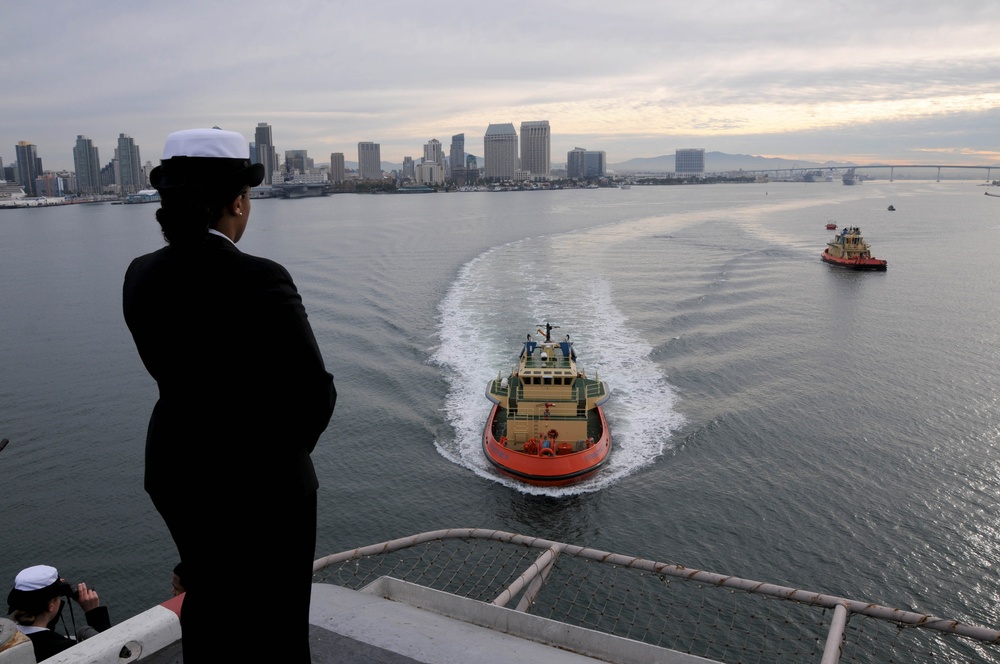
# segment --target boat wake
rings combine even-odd
[[[595,267],[601,262],[586,254],[600,251],[601,235],[583,232],[522,240],[490,249],[465,265],[440,304],[440,344],[430,360],[442,368],[449,387],[444,409],[455,438],[435,440],[435,446],[444,457],[484,477],[526,493],[559,496],[597,491],[647,466],[671,446],[671,434],[684,420],[674,409],[677,396],[652,358],[652,347],[628,324],[627,317],[615,306],[611,281]],[[513,368],[524,337],[546,321],[561,327],[552,333],[555,340],[570,333],[581,365],[589,376],[606,380],[612,396],[604,406],[614,444],[608,463],[592,478],[568,487],[540,487],[526,485],[500,475],[491,467],[482,450],[482,435],[490,404],[484,395],[488,381]]]

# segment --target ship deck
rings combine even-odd
[[[611,662],[682,664],[775,661],[836,663],[842,661],[1000,661],[1000,630],[828,594],[797,589],[528,536],[487,529],[456,528],[418,534],[328,556],[315,561],[310,615],[312,662],[371,662],[378,664],[477,662],[496,663],[535,661],[562,663]],[[116,626],[51,659],[51,664],[147,662],[165,664],[180,663],[178,608],[179,597]],[[5,650],[0,637],[0,664],[31,662],[15,652],[25,644]],[[280,628],[259,638],[281,638]],[[118,658],[124,645],[134,656]]]

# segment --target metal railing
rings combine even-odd
[[[358,588],[381,576],[391,576],[455,594],[640,641],[725,662],[817,661],[833,664],[845,659],[853,662],[1000,661],[1000,631],[956,621],[855,600],[724,575],[589,548],[495,530],[464,528],[428,532],[327,556],[313,563],[318,580]]]

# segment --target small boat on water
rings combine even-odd
[[[610,394],[606,384],[597,377],[590,379],[576,363],[576,354],[568,335],[560,342],[551,340],[553,325],[547,324],[537,331],[545,340],[536,343],[530,334],[524,343],[516,366],[507,377],[500,374],[487,385],[486,396],[493,404],[483,432],[483,450],[490,463],[502,473],[517,480],[540,486],[565,486],[591,477],[607,460],[611,447],[611,438],[602,406]]]
[[[872,257],[869,243],[864,240],[858,227],[845,227],[839,234],[835,235],[821,255],[822,260],[833,265],[855,270],[870,270],[883,271],[887,270],[887,261],[883,259],[877,259]]]

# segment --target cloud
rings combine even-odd
[[[359,140],[379,141],[385,159],[420,154],[424,142],[464,131],[469,152],[476,152],[488,123],[547,119],[553,124],[553,158],[578,145],[607,151],[611,161],[668,153],[678,146],[700,145],[729,152],[841,155],[845,134],[867,154],[903,157],[941,148],[942,134],[948,136],[956,158],[978,159],[997,148],[995,136],[961,124],[960,119],[994,114],[1000,106],[999,46],[1000,18],[985,3],[962,1],[936,4],[772,1],[722,2],[513,2],[504,4],[384,1],[377,4],[300,2],[283,7],[257,0],[205,3],[181,0],[166,7],[116,1],[45,4],[20,3],[6,8],[0,39],[5,95],[0,150],[10,161],[17,140],[35,141],[47,167],[69,167],[76,134],[93,137],[107,161],[118,133],[134,135],[145,159],[155,159],[166,133],[183,127],[217,125],[251,134],[258,121],[271,123],[279,149],[308,149],[322,162],[332,150],[352,154]]]

